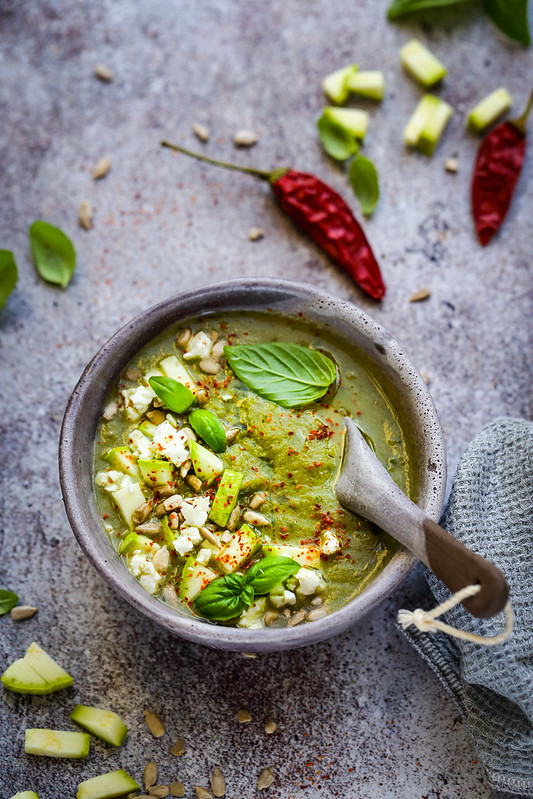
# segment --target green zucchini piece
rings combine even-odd
[[[130,446],[121,446],[112,448],[106,453],[105,458],[113,468],[138,478],[140,477],[139,471],[134,459]]]
[[[12,797],[10,798],[13,799],[39,799],[38,795],[35,792],[31,791],[24,791],[18,793]]]
[[[221,459],[211,451],[207,449],[197,442],[190,440],[189,447],[193,468],[198,478],[208,485],[218,476],[224,472],[224,465]]]
[[[467,119],[467,126],[471,132],[478,134],[483,133],[485,129],[491,125],[500,117],[509,110],[512,104],[512,98],[509,92],[503,87],[495,90],[476,105],[469,113]]]
[[[320,561],[321,551],[317,546],[313,545],[296,546],[288,545],[279,545],[263,544],[262,549],[265,556],[271,555],[287,557],[292,559],[302,566],[313,568],[320,568]]]
[[[85,759],[89,755],[90,743],[90,735],[86,733],[35,728],[37,729],[25,729],[25,753],[35,755],[59,758]]]
[[[217,490],[209,515],[209,519],[221,527],[225,527],[231,514],[237,503],[240,487],[244,476],[242,472],[226,469],[223,474],[222,478]]]
[[[354,93],[369,99],[380,101],[383,99],[385,91],[385,80],[383,72],[377,71],[358,71],[349,75],[346,82],[346,86],[350,92]]]
[[[428,88],[434,85],[443,79],[447,73],[447,69],[429,50],[416,39],[412,39],[400,49],[400,57],[402,65],[407,72],[424,87]]]
[[[121,542],[118,549],[119,554],[124,555],[130,554],[136,550],[148,551],[152,549],[153,545],[153,540],[143,535],[131,531]]]
[[[176,533],[170,528],[168,518],[166,515],[161,518],[161,534],[164,540],[164,544],[168,547],[171,552],[174,551],[173,546],[176,535]]]
[[[180,586],[180,599],[190,605],[200,591],[208,585],[212,581],[220,576],[203,564],[197,562],[194,553],[187,560],[183,568]]]
[[[32,642],[28,648],[24,657],[25,662],[29,665],[50,685],[52,690],[54,691],[73,686],[73,678],[35,642]]]
[[[352,64],[335,71],[325,77],[322,82],[322,88],[327,97],[333,102],[337,104],[342,104],[347,100],[349,93],[346,83],[349,77],[356,72],[358,68],[356,64]]]
[[[143,420],[138,428],[145,436],[152,439],[157,429],[157,425],[156,425],[151,422],[147,420]]]
[[[22,658],[16,660],[7,667],[0,679],[5,688],[13,692],[18,693],[41,695],[50,694],[55,690]]]
[[[174,354],[163,359],[159,365],[165,376],[172,378],[186,387],[194,394],[196,394],[198,389],[192,376],[187,368]]]
[[[422,153],[429,156],[432,155],[453,113],[453,108],[448,104],[441,100],[438,106],[430,116],[422,130],[417,145],[417,149]]]
[[[114,746],[118,747],[122,745],[127,734],[128,729],[118,714],[110,710],[77,704],[70,714],[70,719],[97,737]]]
[[[250,559],[261,547],[262,541],[258,534],[248,525],[244,524],[232,537],[232,540],[220,550],[215,560],[219,566],[226,574],[234,572]]]
[[[173,483],[175,477],[174,466],[169,460],[145,459],[139,459],[137,463],[143,480],[150,488],[157,490],[157,486],[164,486]]]
[[[115,504],[129,527],[133,527],[132,518],[132,514],[137,507],[145,502],[145,498],[140,485],[136,484],[125,486],[110,494],[110,499]]]
[[[77,799],[114,799],[121,797],[130,792],[141,790],[139,785],[124,769],[120,769],[86,780],[78,785]]]
[[[359,140],[364,140],[367,132],[369,121],[369,116],[368,112],[358,109],[347,109],[337,108],[333,106],[328,106],[324,108],[323,113],[327,118],[338,125]]]

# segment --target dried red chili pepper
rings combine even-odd
[[[282,208],[300,228],[309,234],[324,251],[346,271],[363,290],[376,300],[381,300],[385,294],[385,287],[377,261],[363,231],[346,202],[337,192],[313,175],[285,168],[268,171],[245,167],[215,160],[164,141],[163,146],[211,164],[242,172],[268,181]]]
[[[501,123],[486,135],[479,149],[475,163],[472,184],[472,211],[479,240],[483,246],[487,245],[502,224],[508,211],[521,172],[526,150],[526,120],[533,103],[533,91],[525,111],[520,118]]]

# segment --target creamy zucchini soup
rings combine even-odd
[[[124,564],[143,589],[169,605],[212,622],[240,627],[291,626],[317,620],[346,604],[364,589],[394,554],[396,543],[368,522],[345,510],[336,500],[334,486],[342,461],[344,416],[351,415],[398,485],[410,495],[413,482],[405,437],[393,406],[387,399],[367,356],[346,345],[329,331],[312,327],[302,319],[268,313],[236,312],[191,319],[164,332],[142,350],[123,373],[103,412],[97,435],[94,478],[98,505],[105,527]]]

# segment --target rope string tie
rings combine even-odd
[[[481,590],[481,586],[477,584],[468,586],[456,592],[448,599],[433,609],[428,611],[419,608],[412,611],[402,609],[398,611],[397,620],[404,630],[413,625],[422,632],[434,633],[439,631],[456,638],[488,646],[493,646],[501,643],[507,639],[512,632],[514,624],[514,614],[509,600],[504,607],[505,621],[504,629],[495,636],[483,636],[461,630],[438,620],[439,617],[466,599],[476,594]]]

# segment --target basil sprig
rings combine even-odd
[[[300,564],[289,558],[281,556],[267,556],[250,567],[244,576],[236,574],[232,574],[216,579],[200,592],[194,603],[196,611],[202,616],[210,621],[228,621],[234,619],[254,603],[255,596],[267,593],[300,569]]]
[[[50,283],[59,285],[64,288],[69,284],[76,266],[76,254],[74,246],[68,236],[58,228],[46,222],[39,220],[30,225],[29,236],[30,247],[37,271],[44,280]]]
[[[211,411],[204,409],[194,409],[189,416],[189,423],[193,429],[214,452],[223,452],[226,448],[226,436],[224,428],[217,416]]]
[[[224,354],[230,366],[241,381],[260,396],[288,408],[305,405],[322,397],[336,378],[336,367],[332,360],[317,350],[291,343],[272,342],[264,344],[236,345],[224,347]]]
[[[4,589],[0,589],[0,616],[8,613],[11,609],[17,605],[19,598],[17,594],[11,591]]]
[[[359,146],[357,140],[353,135],[342,126],[327,117],[324,113],[317,121],[317,126],[319,137],[326,152],[333,158],[337,160],[344,161],[359,150]]]
[[[387,11],[387,16],[389,20],[394,20],[413,12],[418,11],[447,6],[462,4],[470,0],[393,0]]]
[[[350,165],[349,172],[350,181],[353,189],[359,201],[363,214],[367,215],[371,215],[376,208],[379,198],[379,183],[377,171],[372,161],[364,156],[359,154],[355,157]]]
[[[18,272],[16,263],[12,251],[0,249],[0,309],[3,308],[9,296],[15,287],[18,277]]]
[[[162,376],[149,377],[149,383],[151,387],[156,394],[170,410],[179,413],[185,412],[194,403],[194,395],[191,390],[173,378]]]

